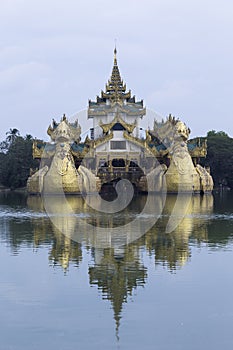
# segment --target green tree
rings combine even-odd
[[[214,130],[212,130],[207,133],[207,137],[217,136],[228,137],[229,137],[227,133],[223,131],[219,131],[217,132]]]
[[[19,131],[16,129],[11,129],[11,131],[7,137],[6,142],[10,142],[8,144],[7,152],[0,152],[0,183],[5,186],[12,189],[23,187],[25,187],[28,178],[30,173],[30,168],[36,167],[35,161],[32,156],[32,147],[33,139],[31,135],[26,135],[25,137],[19,136]]]
[[[8,132],[6,132],[7,137],[6,138],[4,141],[0,142],[0,148],[1,152],[2,152],[6,153],[8,150],[11,144],[16,140],[18,136],[20,136],[19,130],[15,128],[11,128]]]
[[[5,134],[8,135],[6,139],[6,141],[10,144],[11,144],[16,140],[18,136],[20,136],[19,130],[15,128],[11,129]]]
[[[213,130],[207,133],[207,147],[208,145],[206,162],[210,167],[211,173],[214,179],[215,187],[217,187],[220,185],[224,185],[228,186],[233,189],[233,138],[229,137],[224,131],[215,132],[217,131]]]

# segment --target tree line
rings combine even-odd
[[[0,185],[11,189],[22,188],[26,186],[27,180],[30,174],[30,169],[37,166],[37,161],[33,159],[32,152],[33,137],[28,134],[25,137],[21,136],[19,130],[14,128],[6,133],[6,139],[0,143]]]
[[[31,135],[21,136],[19,130],[14,128],[6,133],[6,139],[0,143],[0,185],[12,189],[21,188],[26,186],[27,180],[30,174],[30,169],[36,168],[39,165],[37,160],[33,159],[32,150],[33,138]],[[210,167],[211,174],[214,180],[215,188],[226,187],[233,189],[233,138],[229,137],[224,131],[218,131],[212,130],[207,133],[207,157],[201,161],[201,165]]]
[[[217,131],[213,130],[207,133],[207,156],[204,163],[210,167],[211,174],[213,178],[215,188],[224,187],[228,187],[233,190],[233,138],[229,137],[228,134],[223,131],[215,132]]]

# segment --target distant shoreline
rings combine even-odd
[[[23,193],[27,194],[28,192],[27,193],[27,188],[25,187],[13,189],[8,188],[1,186],[0,187],[0,193],[4,193],[13,192]],[[220,193],[229,191],[233,190],[229,187],[225,186],[220,187],[220,186],[218,187],[214,187],[212,193]]]
[[[25,187],[14,189],[12,189],[4,187],[0,187],[0,193],[16,192],[25,193],[27,193],[27,188]]]

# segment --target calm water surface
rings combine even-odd
[[[155,224],[146,234],[138,235],[130,232],[128,224],[138,216],[144,207],[146,200],[144,196],[136,197],[126,210],[113,214],[107,214],[92,210],[81,197],[71,197],[67,200],[72,210],[72,215],[64,215],[65,210],[58,196],[54,202],[56,215],[51,220],[44,209],[43,202],[39,197],[30,197],[20,194],[0,194],[0,350],[23,350],[126,349],[165,349],[220,349],[229,350],[233,348],[233,194],[229,193],[204,197],[194,196],[186,201],[185,195],[176,209],[176,196],[167,196],[165,204],[161,198],[155,198],[156,205],[162,207],[162,213]],[[97,238],[89,225],[105,228],[119,227],[118,239],[108,234]],[[139,220],[143,224],[151,218],[142,215]],[[89,226],[76,226],[79,221],[87,222]],[[69,239],[75,233],[75,241]],[[185,209],[179,210],[185,202]]]

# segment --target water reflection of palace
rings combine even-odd
[[[213,196],[178,196],[168,195],[164,205],[162,197],[156,196],[156,204],[162,209],[162,214],[154,226],[144,235],[136,235],[133,240],[132,232],[123,230],[127,224],[144,209],[146,200],[144,196],[135,197],[127,208],[119,213],[102,213],[90,208],[87,203],[82,197],[72,196],[63,199],[58,196],[47,204],[54,215],[49,219],[44,211],[44,204],[41,198],[35,196],[27,198],[28,209],[33,215],[25,221],[19,222],[12,220],[8,222],[9,227],[5,227],[5,237],[14,251],[18,251],[21,244],[31,245],[35,249],[47,245],[49,249],[49,260],[52,265],[60,265],[66,272],[70,263],[78,267],[82,259],[82,246],[92,250],[92,261],[89,265],[88,271],[90,284],[98,287],[104,299],[108,299],[112,306],[117,329],[118,329],[122,312],[122,307],[134,290],[146,284],[147,276],[147,267],[143,259],[143,253],[146,252],[153,257],[156,265],[163,265],[169,270],[174,270],[183,266],[191,257],[190,242],[200,243],[208,241],[208,232],[209,218],[212,214],[213,208]],[[96,226],[107,227],[118,227],[118,240],[111,236],[111,231],[102,235],[99,231],[99,237],[94,236]],[[79,225],[80,220],[86,222],[89,226]],[[97,225],[91,230],[90,225]],[[69,238],[74,236],[76,242]]]
[[[177,197],[175,196],[169,196],[167,199],[163,214],[159,223],[144,236],[144,243],[148,252],[154,256],[156,264],[162,264],[173,270],[184,265],[191,256],[190,239],[194,239],[198,242],[208,242],[208,229],[205,217],[212,213],[213,207],[213,196],[208,196],[204,197],[198,196],[190,196],[192,197],[182,196],[179,199],[180,203],[175,209]],[[174,227],[174,231],[166,233],[166,229],[169,229],[170,225]],[[184,207],[185,203],[185,211],[179,209]]]
[[[137,287],[142,286],[146,283],[147,275],[147,268],[144,264],[141,252],[146,251],[155,259],[155,265],[161,264],[171,270],[181,267],[186,263],[191,256],[190,239],[199,242],[208,241],[208,231],[206,218],[213,212],[213,196],[183,196],[169,195],[166,199],[162,214],[157,222],[148,232],[129,244],[125,244],[132,232],[124,232],[124,225],[142,210],[145,204],[145,197],[141,196],[136,197],[125,211],[121,212],[121,216],[103,213],[97,213],[89,207],[83,198],[74,196],[61,199],[57,197],[49,202],[53,214],[58,213],[52,217],[51,229],[53,233],[52,246],[48,259],[54,264],[60,264],[66,271],[70,263],[78,266],[82,258],[81,245],[91,247],[93,261],[89,268],[89,281],[91,285],[96,285],[101,292],[104,299],[108,299],[112,305],[117,331],[119,326],[123,304],[127,302],[127,299]],[[94,235],[94,231],[89,231],[90,226],[81,226],[84,231],[77,231],[80,227],[77,222],[83,220],[89,224],[105,227],[112,227],[120,225],[118,237],[122,239],[118,245],[112,236],[98,237],[98,243],[103,241],[103,247],[96,243],[97,239]],[[28,197],[28,206],[34,210],[42,210],[43,204],[40,197]],[[40,232],[44,232],[43,224],[34,226],[34,239],[36,243],[43,242],[39,240]],[[75,242],[68,237],[75,237]],[[157,198],[157,204],[162,200]],[[44,225],[48,225],[47,218]],[[164,206],[161,201],[160,206]]]
[[[100,256],[105,256],[105,248],[109,251],[115,259],[119,261],[125,258],[125,249],[130,245],[138,250],[145,246],[146,250],[151,254],[154,254],[156,263],[163,263],[173,269],[184,264],[188,259],[190,255],[189,243],[190,237],[200,242],[208,240],[208,232],[205,218],[213,211],[213,199],[212,195],[207,196],[173,195],[169,195],[166,199],[165,206],[162,202],[163,198],[156,195],[156,203],[160,208],[162,214],[155,225],[145,234],[136,233],[135,238],[131,231],[126,231],[126,227],[135,216],[140,214],[145,204],[145,197],[141,196],[135,197],[134,201],[123,212],[114,214],[97,212],[89,207],[83,198],[74,196],[62,198],[58,197],[49,197],[47,204],[47,209],[53,209],[50,213],[50,218],[52,222],[51,228],[53,232],[56,243],[57,249],[54,248],[54,262],[59,262],[55,255],[55,250],[62,261],[61,265],[68,267],[69,261],[75,259],[75,253],[68,253],[73,249],[71,241],[75,240],[77,245],[92,246],[98,256],[95,261],[100,262]],[[28,197],[28,206],[34,210],[43,209],[43,204],[40,197]],[[39,232],[36,230],[34,234],[35,241],[39,242],[41,234],[42,227],[38,226]],[[109,228],[101,232],[95,233],[97,227]],[[117,227],[117,240],[115,236],[115,231],[109,229],[113,227]],[[81,249],[79,253],[81,256]]]

